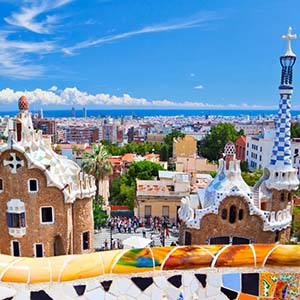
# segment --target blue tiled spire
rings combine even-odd
[[[290,132],[291,112],[290,114],[291,103],[290,99],[292,94],[285,94],[284,92],[281,96],[279,107],[278,118],[276,126],[276,133],[272,151],[272,154],[270,164],[274,166],[279,165],[281,169],[281,167],[286,166],[292,166],[291,159],[291,151]]]
[[[288,40],[287,49],[284,55],[280,57],[280,61],[282,68],[281,80],[281,84],[279,88],[280,92],[280,101],[279,106],[278,119],[276,125],[276,133],[273,147],[272,152],[270,164],[272,166],[278,166],[280,169],[284,167],[289,167],[292,165],[291,160],[291,146],[290,135],[291,115],[290,111],[291,107],[291,98],[293,90],[292,84],[293,66],[296,60],[296,55],[292,52],[291,45],[291,40],[296,38],[297,35],[291,34],[291,27],[289,27],[288,34],[283,36],[283,39]]]
[[[291,107],[291,99],[293,91],[292,81],[293,69],[296,59],[296,55],[292,52],[291,45],[291,40],[296,38],[296,35],[291,34],[291,27],[289,27],[288,34],[283,36],[283,39],[287,40],[287,49],[284,55],[280,57],[280,61],[282,69],[281,78],[281,84],[279,87],[280,95],[280,99],[278,117],[276,125],[276,132],[272,152],[271,159],[264,176],[267,177],[266,182],[266,188],[280,190],[296,190],[299,184],[297,176],[297,171],[292,167],[291,150],[291,139],[290,135],[291,115],[290,111]]]

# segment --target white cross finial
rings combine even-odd
[[[291,48],[291,40],[296,39],[297,35],[295,34],[290,33],[292,32],[292,28],[290,27],[289,26],[287,35],[283,35],[282,38],[288,42],[287,45],[287,49],[285,54],[283,55],[286,56],[296,56],[293,52]]]
[[[16,174],[19,167],[23,167],[24,165],[24,161],[20,159],[16,156],[16,153],[12,152],[11,154],[10,152],[11,159],[9,160],[5,160],[3,161],[3,165],[5,166],[9,165],[11,168],[11,173]]]

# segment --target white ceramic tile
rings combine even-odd
[[[86,299],[90,300],[94,300],[105,299],[105,292],[100,288],[94,290],[93,291],[89,291],[84,294]]]
[[[170,286],[170,284],[165,277],[161,276],[157,276],[159,277],[154,277],[153,279],[155,284],[160,288],[164,289]]]
[[[208,274],[207,275],[207,281],[208,285],[217,287],[221,287],[222,285],[222,275],[218,273],[210,273]]]
[[[187,274],[183,274],[182,277],[182,281],[184,286],[190,286],[191,283],[195,277],[194,275],[190,273],[185,273]]]
[[[208,285],[206,289],[206,296],[209,297],[215,296],[219,294],[220,293],[220,289],[219,288]]]
[[[16,295],[16,290],[11,288],[5,287],[0,286],[0,292],[1,298],[6,299],[4,298],[12,297]]]

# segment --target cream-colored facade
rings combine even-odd
[[[209,163],[206,158],[192,157],[177,157],[176,160],[176,171],[179,172],[190,172],[188,173],[195,172],[199,173],[206,172],[212,172],[217,171],[218,167],[218,165],[213,163]]]
[[[182,197],[184,197],[190,194],[190,182],[189,175],[185,173],[179,172],[159,171],[160,180],[137,180],[137,190],[136,192],[137,206],[134,213],[141,218],[148,218],[157,216],[161,218],[165,217],[172,223],[178,223],[177,210],[179,209]]]
[[[179,157],[196,157],[197,155],[197,143],[196,139],[192,136],[187,135],[183,138],[174,139],[173,144],[173,158],[176,159]]]

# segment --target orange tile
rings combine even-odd
[[[248,294],[240,293],[238,297],[238,300],[258,300],[260,299],[256,296],[255,296]]]
[[[254,268],[254,259],[253,252],[250,246],[248,245],[235,245],[227,248],[220,254],[215,265],[217,267],[244,267],[253,266]]]

